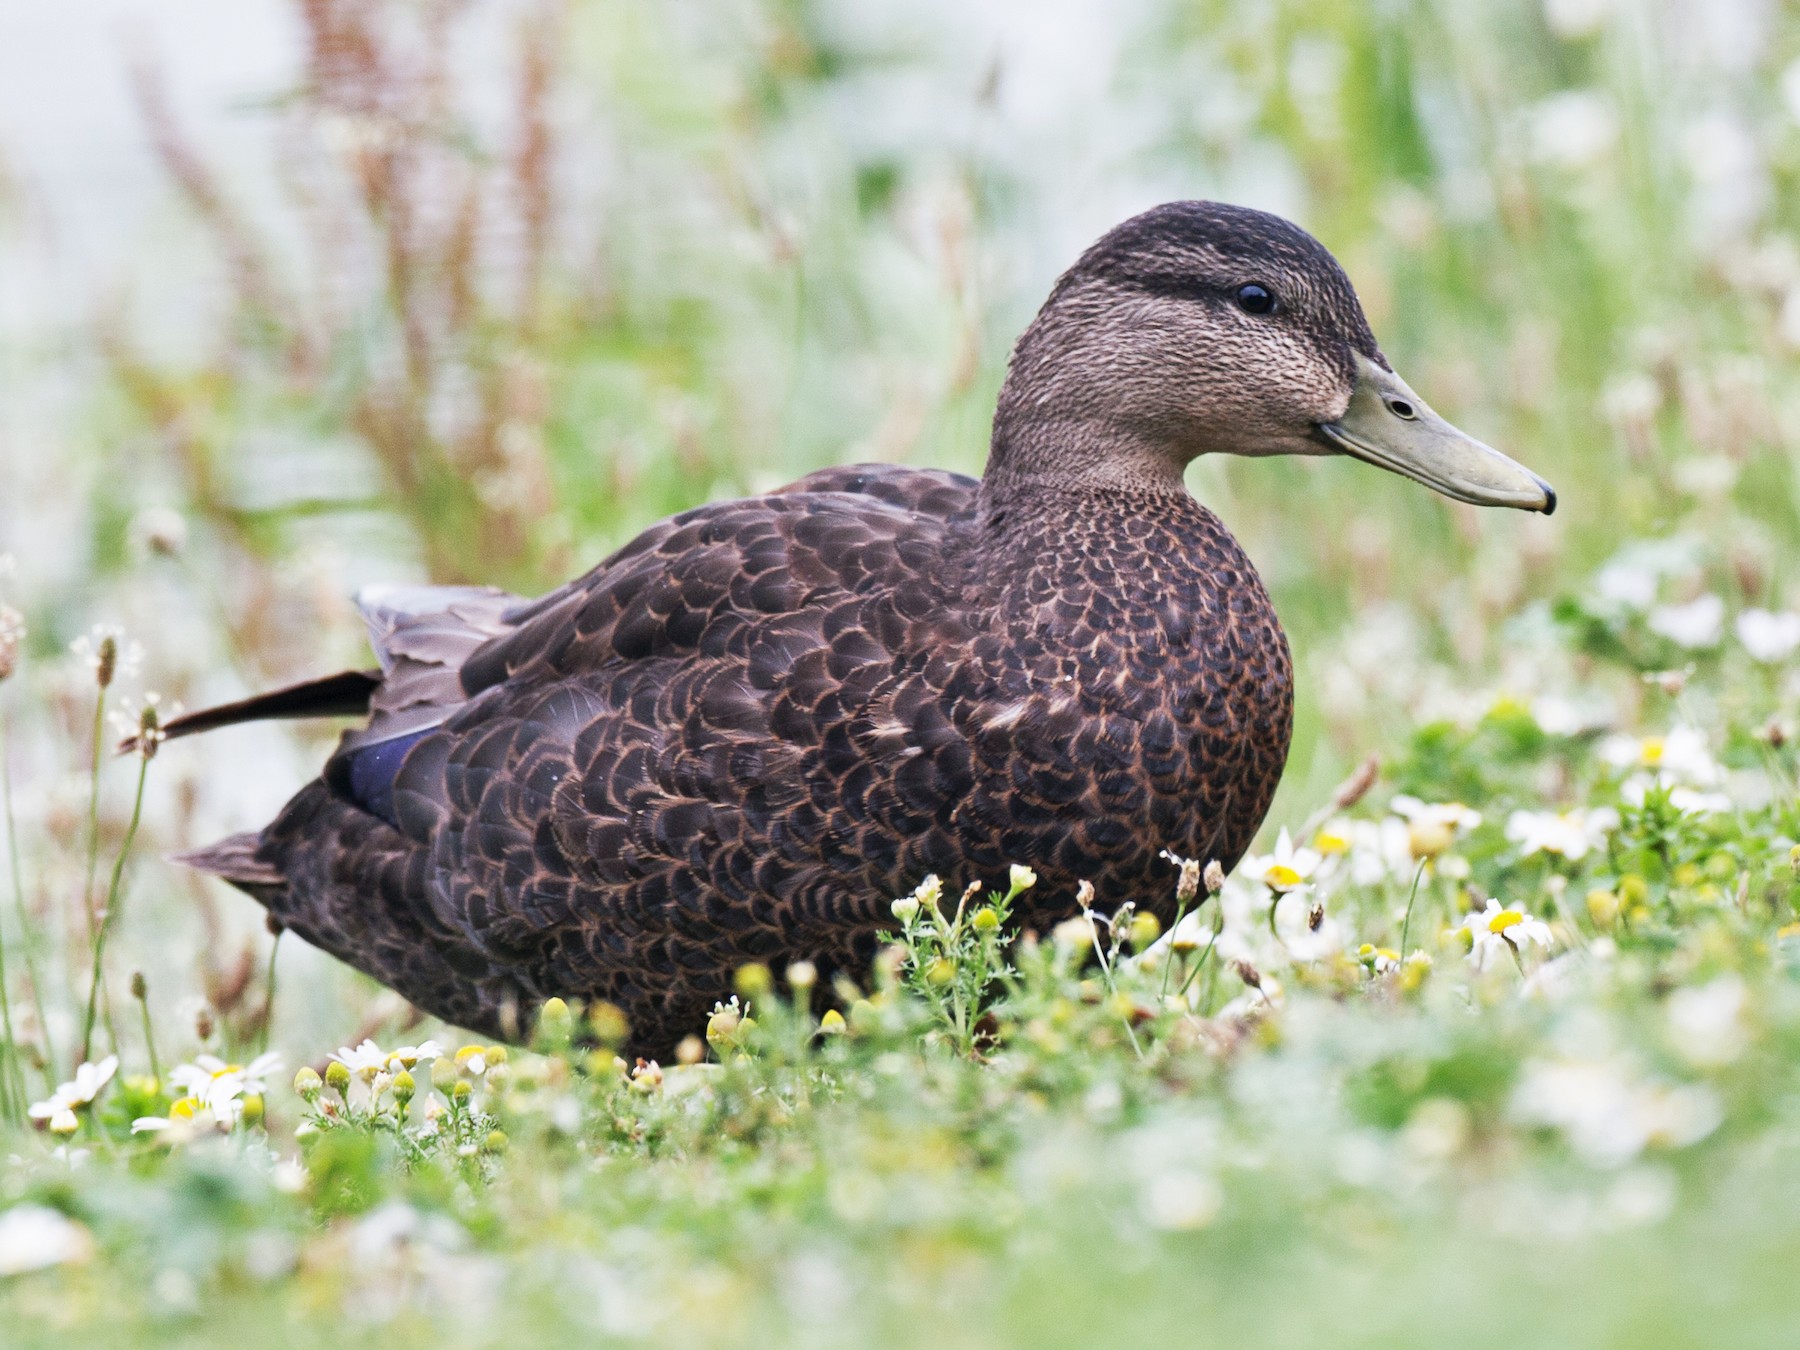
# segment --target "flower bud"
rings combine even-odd
[[[1146,912],[1138,912],[1132,918],[1128,932],[1130,942],[1135,949],[1141,950],[1155,943],[1161,935],[1161,924],[1155,916]]]
[[[1009,872],[1009,887],[1013,896],[1032,888],[1037,884],[1038,878],[1034,870],[1026,866],[1013,863]]]
[[[842,1014],[837,1009],[829,1009],[820,1020],[820,1034],[831,1035],[841,1034],[847,1030],[847,1024]]]
[[[250,1094],[243,1097],[241,1120],[247,1126],[255,1126],[262,1123],[265,1113],[265,1099],[259,1094]]]
[[[761,963],[750,963],[739,968],[735,973],[734,982],[737,991],[746,997],[754,998],[766,995],[772,987],[772,977],[768,967]]]
[[[808,992],[817,982],[817,968],[811,961],[799,960],[790,963],[786,968],[786,979],[791,988],[800,993]]]
[[[920,902],[911,896],[907,896],[893,901],[890,907],[892,915],[903,924],[909,924],[916,918],[920,911]]]
[[[482,1152],[490,1154],[501,1154],[507,1150],[509,1143],[508,1136],[501,1129],[495,1129],[490,1131],[483,1141],[482,1146]]]
[[[949,984],[954,980],[956,973],[956,963],[945,957],[938,957],[926,968],[926,978],[932,985],[941,987]]]
[[[623,1043],[629,1033],[629,1022],[623,1011],[610,1002],[599,1000],[590,1006],[588,1012],[589,1026],[597,1042],[604,1046],[613,1047]]]
[[[302,1066],[294,1075],[293,1086],[296,1093],[309,1102],[315,1100],[324,1085],[319,1073],[310,1066]]]
[[[416,1081],[410,1071],[403,1069],[394,1076],[391,1087],[395,1099],[402,1107],[409,1103],[416,1094]]]
[[[469,1081],[463,1080],[455,1083],[450,1090],[450,1095],[453,1101],[460,1104],[468,1102],[474,1093]]]
[[[705,1057],[705,1044],[700,1037],[689,1034],[676,1047],[676,1061],[683,1065],[692,1065],[700,1063]]]
[[[341,1095],[346,1093],[351,1083],[351,1074],[347,1066],[341,1062],[334,1060],[327,1067],[325,1075],[325,1084]]]
[[[430,1074],[432,1085],[441,1090],[448,1090],[457,1080],[459,1072],[455,1060],[449,1056],[439,1056],[432,1063]]]
[[[706,1029],[706,1039],[715,1046],[730,1042],[738,1033],[742,1019],[741,1011],[734,1000],[733,1004],[718,1007],[709,1018]]]
[[[992,906],[984,906],[975,913],[972,919],[972,925],[978,933],[992,933],[1000,927],[1000,918],[998,913]]]

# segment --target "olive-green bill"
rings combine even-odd
[[[1399,376],[1359,353],[1356,383],[1346,412],[1336,422],[1321,424],[1319,430],[1346,453],[1419,482],[1455,500],[1482,506],[1503,506],[1552,514],[1557,498],[1550,484],[1507,456],[1460,431],[1432,410]]]

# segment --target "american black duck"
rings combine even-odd
[[[1022,918],[1037,926],[1070,914],[1079,879],[1170,917],[1173,878],[1161,851],[1233,865],[1253,839],[1285,765],[1293,707],[1289,651],[1263,585],[1236,541],[1184,488],[1183,468],[1199,454],[1351,454],[1468,503],[1553,511],[1549,484],[1441,420],[1387,365],[1342,268],[1310,234],[1268,213],[1183,201],[1149,210],[1105,234],[1060,280],[1014,350],[994,421],[986,478],[877,464],[824,470],[764,496],[703,506],[658,523],[584,576],[535,601],[477,588],[393,587],[360,596],[380,669],[348,673],[184,719],[172,735],[263,716],[367,715],[273,823],[187,857],[256,897],[275,921],[451,1022],[503,1037],[549,995],[608,999],[629,1015],[634,1051],[655,1056],[700,1027],[742,963],[803,958],[859,976],[891,920],[889,902],[928,875],[996,880],[1016,861],[1040,874]]]

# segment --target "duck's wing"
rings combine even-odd
[[[420,604],[391,605],[403,618],[383,644],[390,656],[420,662],[415,702],[396,698],[375,710],[399,734],[352,733],[325,771],[258,837],[195,858],[236,879],[300,934],[446,1017],[499,1029],[507,1001],[521,1007],[553,990],[613,997],[635,1007],[647,1045],[740,963],[780,949],[783,928],[828,895],[876,898],[855,874],[869,861],[839,814],[812,797],[846,774],[853,794],[905,792],[925,812],[946,796],[932,748],[943,730],[924,704],[906,711],[925,731],[893,783],[872,783],[851,720],[917,627],[941,620],[940,574],[948,520],[973,509],[978,483],[951,475],[874,466],[820,473],[768,496],[706,506],[657,524],[581,579],[528,604],[483,597],[445,633]],[[670,1015],[659,1019],[641,1003],[648,987]],[[493,632],[457,659],[482,626]],[[403,670],[394,658],[383,685]]]

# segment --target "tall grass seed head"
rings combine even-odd
[[[1214,858],[1208,862],[1203,870],[1202,877],[1203,883],[1209,895],[1217,895],[1223,890],[1225,882],[1225,874],[1222,865]]]

